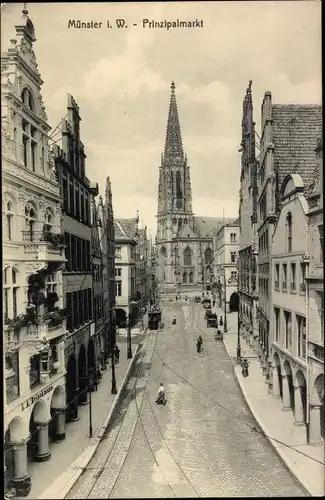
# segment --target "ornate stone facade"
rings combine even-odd
[[[252,82],[250,80],[243,103],[242,130],[241,155],[240,198],[239,211],[240,241],[239,249],[238,270],[238,288],[240,307],[240,329],[242,334],[253,347],[257,349],[258,327],[257,315],[258,293],[258,271],[257,267],[258,251],[257,228],[257,166],[258,162],[255,151],[255,124],[253,118],[253,107],[251,86]]]
[[[48,140],[49,127],[41,94],[42,80],[39,73],[33,48],[35,37],[34,27],[25,8],[22,19],[16,27],[16,39],[11,40],[11,46],[1,59],[2,123],[2,175],[3,254],[4,326],[4,362],[5,368],[4,397],[5,451],[5,489],[12,485],[16,488],[17,496],[27,496],[31,487],[27,464],[27,449],[36,461],[48,460],[51,456],[49,446],[49,428],[54,440],[64,439],[64,422],[60,416],[65,404],[65,380],[64,339],[66,327],[63,305],[62,267],[66,261],[61,226],[61,201],[60,188],[55,175],[53,158],[50,151]]]

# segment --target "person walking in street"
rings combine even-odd
[[[176,315],[174,314],[173,316],[172,325],[176,325]]]
[[[248,372],[249,363],[247,359],[245,358],[242,362],[242,374],[245,379],[248,375],[249,377],[249,370]]]
[[[197,348],[197,349],[198,354],[201,350],[202,345],[203,343],[203,339],[201,335],[199,335],[199,337],[197,339],[197,344],[196,342]]]
[[[158,406],[158,404],[162,404],[165,405],[166,403],[166,396],[165,389],[163,383],[160,383],[159,389],[158,390],[158,394],[155,402]]]

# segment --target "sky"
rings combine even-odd
[[[124,3],[28,3],[27,8],[36,31],[35,54],[43,81],[42,94],[50,124],[54,130],[66,112],[67,93],[71,93],[79,105],[81,118],[81,139],[85,146],[87,178],[99,184],[100,194],[104,193],[106,176],[110,176],[112,184],[114,217],[134,217],[138,209],[141,223],[155,233],[156,225],[158,173],[161,152],[163,152],[170,95],[170,83],[174,80],[184,147],[191,170],[193,209],[196,215],[238,217],[241,129],[242,103],[249,80],[253,81],[254,118],[260,135],[260,110],[264,93],[271,90],[274,103],[321,104],[321,5],[317,0],[297,1],[288,2],[263,1]],[[19,24],[23,3],[2,5],[1,26],[1,50],[5,51],[15,34],[14,25]],[[143,28],[143,20],[177,20],[203,20],[203,27],[166,29]],[[104,23],[102,29],[82,29],[68,28],[68,20],[96,21]],[[116,28],[114,21],[124,17],[128,28]],[[107,19],[115,27],[106,29]]]

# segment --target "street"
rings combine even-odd
[[[162,321],[166,325],[163,331],[148,332],[126,389],[103,439],[90,463],[66,498],[122,498],[254,496],[306,496],[306,492],[287,470],[264,437],[252,429],[256,424],[246,405],[233,373],[233,367],[222,342],[214,340],[213,329],[205,329],[203,306],[192,301],[188,304],[165,302]],[[160,381],[164,383],[167,395],[167,406],[158,406],[154,404]],[[196,338],[200,332],[204,340],[202,353],[196,353]],[[172,327],[171,322],[174,312],[178,323]]]

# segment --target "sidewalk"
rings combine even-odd
[[[265,382],[259,362],[255,355],[244,339],[241,338],[242,344],[242,356],[247,357],[250,363],[249,369],[250,373],[249,377],[243,378],[241,374],[241,366],[235,365],[234,370],[245,399],[254,417],[265,434],[283,442],[281,444],[271,438],[268,438],[283,461],[311,496],[324,496],[324,465],[314,460],[318,460],[324,464],[324,448],[320,446],[311,446],[306,444],[306,434],[305,427],[298,427],[293,424],[293,416],[291,412],[281,412],[281,401],[272,397],[268,392],[268,386]],[[237,332],[237,313],[228,314],[228,332],[224,336],[224,344],[230,357],[236,360]],[[296,453],[295,449],[302,453]]]
[[[97,446],[98,437],[108,425],[105,421],[111,415],[128,374],[130,370],[137,351],[138,345],[133,343],[133,359],[126,359],[125,347],[120,344],[120,362],[116,366],[117,395],[111,395],[111,368],[102,373],[102,378],[98,386],[98,390],[92,393],[92,415],[93,439],[89,439],[89,405],[78,405],[78,422],[66,424],[66,437],[64,441],[50,444],[51,460],[42,463],[30,462],[28,466],[32,487],[28,499],[52,498],[58,499],[63,498],[62,493],[67,483],[74,474],[83,472],[78,463],[82,457],[90,459]]]

